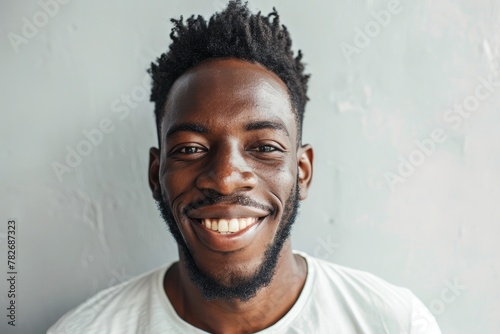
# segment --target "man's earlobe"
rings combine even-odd
[[[298,151],[298,168],[299,176],[298,174],[299,190],[300,191],[299,198],[301,201],[307,198],[309,188],[312,180],[313,166],[313,149],[311,145],[307,144],[300,147]]]
[[[156,200],[161,200],[161,190],[159,177],[160,159],[160,152],[158,148],[151,147],[150,151],[149,170],[149,182],[150,188],[152,192],[153,198]]]

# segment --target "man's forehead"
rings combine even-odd
[[[289,99],[288,89],[284,82],[273,72],[269,70],[260,64],[239,59],[233,58],[216,58],[204,62],[188,70],[177,79],[173,85],[169,93],[169,97],[183,90],[189,89],[191,93],[196,88],[196,92],[203,92],[204,88],[216,86],[223,86],[229,84],[235,85],[243,89],[244,87],[251,88],[258,85],[265,90],[274,94],[280,95]]]
[[[212,108],[226,108],[231,109],[233,103],[237,109],[243,107],[239,104],[245,103],[247,107],[256,110],[264,110],[279,109],[285,118],[294,119],[293,111],[287,87],[278,76],[261,65],[237,59],[230,58],[228,59],[216,59],[200,64],[189,70],[176,80],[170,91],[165,108],[165,123],[170,123],[175,119],[179,118],[180,114],[202,109],[208,111]]]

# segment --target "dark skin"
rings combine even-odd
[[[297,127],[287,88],[279,77],[259,64],[231,58],[210,60],[187,71],[175,83],[169,93],[161,129],[161,149],[150,148],[149,181],[155,200],[163,198],[171,209],[178,227],[198,267],[228,287],[231,283],[231,277],[248,277],[255,273],[262,260],[267,246],[273,242],[278,226],[289,222],[281,220],[285,203],[298,182],[300,200],[306,199],[312,176],[313,151],[311,145],[299,145]],[[245,302],[238,299],[226,300],[206,300],[188,276],[181,251],[179,251],[180,260],[168,269],[164,282],[165,291],[176,312],[182,319],[196,327],[212,333],[251,333],[267,328],[283,317],[295,303],[304,285],[307,273],[307,265],[302,257],[293,254],[290,239],[287,239],[281,251],[274,277],[269,285],[259,290],[255,297]],[[236,236],[227,236],[207,230],[199,222],[199,218],[236,218],[257,217],[259,222],[248,232],[242,231]],[[203,199],[214,194],[226,196],[244,194],[268,209],[247,208],[241,205],[215,205],[185,214],[184,210],[187,204]],[[179,130],[171,135],[172,129]]]

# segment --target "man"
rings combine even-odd
[[[370,274],[346,268],[313,258],[304,253],[292,251],[289,235],[297,214],[299,201],[306,198],[313,171],[313,147],[301,143],[302,120],[307,98],[307,84],[309,76],[305,74],[300,51],[295,58],[291,49],[291,40],[285,27],[281,26],[276,10],[267,16],[250,13],[246,5],[233,0],[225,10],[206,21],[201,17],[176,20],[169,51],[161,56],[150,70],[153,80],[151,99],[155,104],[159,148],[150,149],[149,183],[162,215],[178,245],[180,261],[162,267],[100,293],[63,317],[50,329],[49,333],[375,333],[441,333],[432,315],[409,290],[394,286]]]

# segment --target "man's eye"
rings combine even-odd
[[[203,152],[203,149],[199,147],[191,146],[186,146],[188,147],[183,147],[175,151],[174,154],[176,153],[185,154],[194,154]]]
[[[277,151],[279,150],[275,147],[270,145],[263,145],[256,147],[255,150],[262,153],[265,153]]]

